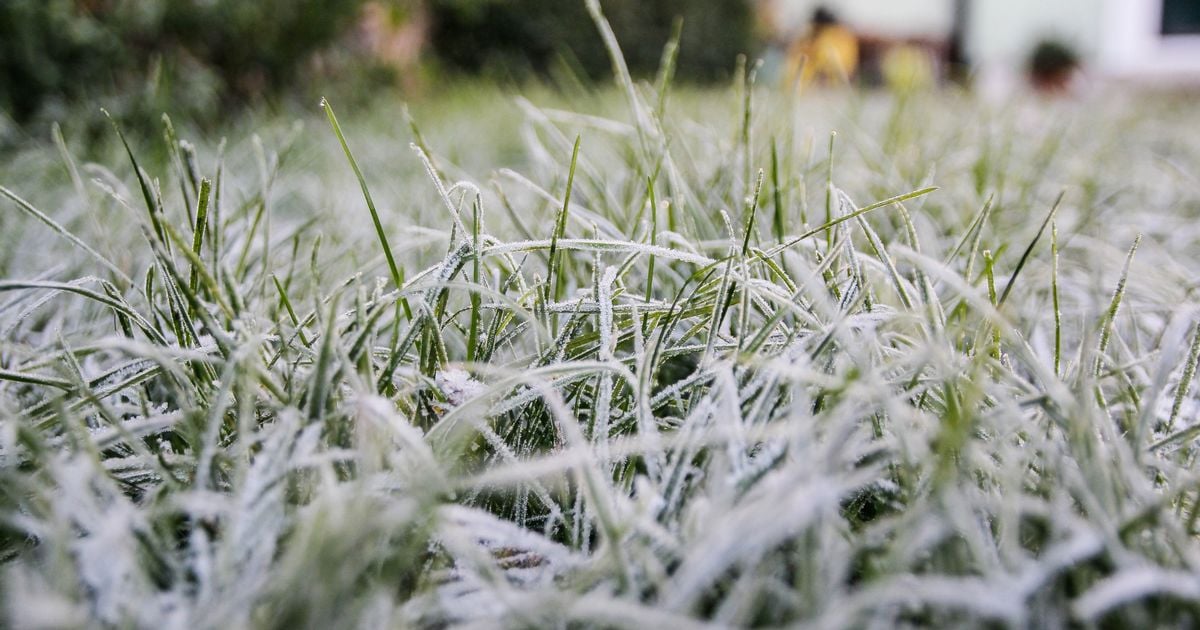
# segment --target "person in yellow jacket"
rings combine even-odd
[[[788,53],[788,70],[785,75],[789,85],[801,90],[814,82],[825,84],[847,84],[853,77],[858,66],[859,54],[858,39],[853,32],[841,24],[833,13],[825,7],[818,7],[814,13],[809,34],[792,45]]]

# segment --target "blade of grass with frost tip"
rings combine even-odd
[[[329,301],[328,308],[325,314],[325,329],[322,336],[320,348],[314,364],[312,381],[308,389],[308,407],[307,416],[310,423],[319,421],[324,415],[329,392],[333,384],[335,353],[333,346],[336,342],[337,331],[336,324],[340,294],[335,292]]]
[[[159,238],[165,240],[161,227],[162,219],[162,208],[157,204],[151,187],[138,163],[130,146],[120,127],[108,111],[102,108],[102,112],[110,121],[120,140],[131,163],[144,200],[151,224]]]
[[[154,296],[158,270],[156,265],[150,265],[146,270],[143,285],[143,295],[150,296]],[[156,330],[162,335],[162,323],[160,320],[160,310],[151,297],[150,307],[147,318],[148,321],[153,323]]]
[[[413,136],[413,142],[427,158],[429,161],[430,167],[438,180],[445,180],[446,178],[443,172],[439,167],[418,126],[415,119],[412,115],[407,104],[402,105],[402,113],[406,121]]]
[[[195,299],[189,303],[199,304],[198,287],[202,286],[209,293],[211,301],[219,307],[226,317],[231,320],[235,317],[233,308],[226,301],[217,284],[216,280],[205,267],[198,254],[189,248],[182,235],[168,223],[163,223],[164,230],[171,242],[173,242],[188,261],[191,266],[191,278],[186,286]]]
[[[106,232],[99,219],[79,172],[78,166],[68,147],[59,122],[53,122],[51,126],[51,135],[59,157],[64,165],[72,183],[72,187],[78,200],[86,206],[91,224],[97,236]],[[130,280],[128,285],[136,289],[137,285]]]
[[[728,304],[731,300],[732,267],[734,256],[728,256],[725,261],[725,269],[722,275],[720,286],[714,301],[708,324],[708,335],[700,364],[702,366],[708,366],[711,360],[714,344],[719,335],[720,326],[727,310]]]
[[[198,160],[197,151],[195,146],[184,139],[180,144],[180,150],[182,158],[185,176],[191,185],[193,192],[198,192],[199,182],[202,177]]]
[[[875,231],[863,217],[859,216],[857,222],[867,237],[869,245],[875,250],[876,256],[885,267],[896,291],[906,309],[913,310],[913,303],[898,271],[891,257],[881,239]],[[854,204],[845,193],[839,192],[842,202],[853,208]]]
[[[504,208],[512,223],[523,240],[528,241],[536,240],[532,233],[526,226],[504,192],[502,187],[496,179],[491,180],[493,189],[495,190],[503,208]]]
[[[212,218],[211,236],[209,240],[211,244],[212,262],[213,269],[218,271],[220,276],[224,276],[220,262],[222,255],[222,245],[224,241],[224,226],[222,220],[221,206],[224,177],[224,158],[226,143],[225,137],[221,139],[218,144],[215,173],[210,211]]]
[[[921,300],[935,333],[940,335],[944,332],[946,324],[946,314],[941,300],[937,298],[936,293],[935,283],[931,281],[927,273],[918,267],[914,271]],[[922,248],[917,231],[911,216],[903,202],[899,202],[896,206],[900,217],[904,224],[910,248],[918,255],[922,255]]]
[[[966,275],[969,279],[972,275],[974,258],[977,253],[983,227],[991,213],[993,205],[994,194],[990,194],[980,211],[976,214],[967,230],[951,252],[945,258],[943,264],[949,266],[953,260],[967,243],[971,243]]]
[[[165,346],[169,345],[165,338],[139,313],[131,307],[123,300],[96,292],[68,283],[49,281],[34,281],[0,280],[0,292],[28,289],[42,289],[66,292],[76,294],[104,305],[124,315],[134,322],[155,343]]]
[[[549,246],[548,255],[548,270],[545,293],[545,302],[558,301],[559,295],[557,278],[558,260],[558,241],[565,231],[577,162],[581,141],[581,136],[577,136],[573,147],[563,203],[556,219]]]
[[[994,207],[991,203],[986,203],[984,208],[985,212],[981,214],[980,223],[971,240],[971,247],[968,256],[966,271],[966,278],[968,283],[973,283],[975,261],[981,244],[983,228],[988,218],[990,217]],[[989,196],[989,200],[993,197]]]
[[[785,232],[785,212],[781,188],[779,178],[779,165],[776,139],[772,136],[771,145],[771,175],[774,211],[773,221],[772,226],[776,243],[782,243]]]
[[[158,266],[167,273],[161,280],[174,316],[179,319],[178,324],[187,326],[189,334],[193,340],[198,339],[192,317],[198,318],[215,341],[223,356],[229,357],[235,345],[226,333],[225,329],[218,325],[196,294],[182,289],[185,281],[167,252],[165,244],[152,237],[143,225],[146,238],[158,259]],[[168,237],[181,243],[183,239],[169,225],[163,224],[164,230]],[[212,281],[202,265],[198,265],[203,280]],[[184,253],[189,256],[193,254],[183,246]],[[230,307],[224,306],[227,313]]]
[[[751,294],[751,284],[747,282],[742,282],[735,285],[738,293],[736,329],[734,329],[731,321],[731,335],[735,340],[735,344],[739,352],[750,335],[749,330],[751,313],[757,309],[761,316],[767,317],[767,313]],[[740,259],[738,263],[742,277],[750,277],[749,266],[745,259]],[[729,299],[732,303],[732,292]]]
[[[1147,450],[1154,451],[1158,451],[1166,447],[1187,442],[1200,435],[1200,422],[1170,434],[1149,446]]]
[[[279,294],[281,303],[284,307],[293,325],[296,329],[302,343],[307,347],[311,347],[311,343],[308,339],[288,297],[287,292],[275,275],[271,273],[271,278]]]
[[[246,215],[246,220],[249,224],[244,233],[241,251],[238,257],[234,272],[240,281],[245,281],[248,270],[249,256],[261,225],[266,206],[260,195],[256,195],[242,205],[242,209]],[[249,215],[252,208],[254,209],[253,216]]]
[[[1055,375],[1061,377],[1062,335],[1062,316],[1059,291],[1059,254],[1058,233],[1056,223],[1051,222],[1051,231],[1052,272],[1051,279],[1052,305],[1054,317],[1054,362],[1053,367]]]
[[[370,357],[363,349],[374,345],[373,340],[377,332],[375,325],[379,317],[387,310],[383,308],[372,308],[365,293],[365,287],[361,284],[355,287],[354,304],[352,308],[354,321],[344,329],[346,333],[355,330],[359,331],[357,338],[352,346],[354,353],[348,352],[343,344],[338,343],[335,349],[338,354],[338,359],[341,363],[349,368],[346,373],[347,379],[356,379],[360,376],[363,381],[374,382]],[[370,318],[368,322],[368,313]]]
[[[134,339],[133,324],[129,317],[119,311],[115,311],[115,316],[122,333],[127,339]],[[120,292],[110,283],[103,283],[104,293],[113,300],[118,301],[122,299]]]
[[[68,148],[60,126],[58,122],[51,123],[51,133],[53,141],[61,159],[66,167],[67,171],[72,183],[73,188],[80,201],[87,203],[88,198],[82,177],[80,175],[77,165]]]
[[[251,135],[251,143],[258,167],[259,173],[259,185],[260,191],[258,195],[262,202],[260,213],[262,227],[261,236],[261,250],[260,254],[261,266],[264,271],[271,268],[272,242],[272,191],[276,175],[278,171],[278,153],[273,153],[269,156],[259,134],[255,133]],[[258,273],[253,284],[259,296],[265,299],[267,290],[266,279],[266,273]]]
[[[190,223],[194,222],[195,218],[192,211],[194,205],[193,198],[196,190],[189,191],[188,186],[190,179],[187,175],[180,153],[180,144],[173,124],[169,116],[165,112],[161,118],[163,125],[163,136],[168,151],[169,161],[176,175],[188,221]]]
[[[777,261],[767,257],[766,252],[760,249],[751,247],[751,252],[755,261],[765,266],[773,280],[777,281],[782,283],[785,290],[789,293],[794,293],[796,289],[796,284],[788,274],[783,266],[783,261]]]
[[[166,268],[160,261],[159,266],[165,270],[160,285],[166,297],[169,320],[178,343],[185,348],[194,348],[199,346],[199,333],[188,307],[188,303],[179,290],[178,280]]]
[[[1124,295],[1127,281],[1132,262],[1142,236],[1138,234],[1129,250],[1125,259],[1120,277],[1109,306],[1105,313],[1101,323],[1099,345],[1092,373],[1093,377],[1099,377],[1104,361],[1103,355],[1107,351],[1116,317],[1118,311]]]
[[[74,392],[74,384],[70,381],[54,377],[17,371],[0,368],[0,381],[4,381],[43,386],[50,387],[61,390],[65,392]]]
[[[193,292],[197,291],[198,275],[197,265],[203,265],[201,260],[203,243],[208,219],[208,208],[211,185],[210,179],[201,179],[197,203],[196,217],[193,235],[192,251],[194,256],[189,282],[189,287]]]
[[[828,159],[825,182],[825,201],[824,205],[826,230],[833,225],[833,203],[834,193],[833,182],[834,154],[835,142],[837,134],[835,130],[830,132],[828,147]],[[833,233],[827,230],[826,234],[827,248],[832,247]]]
[[[656,116],[658,121],[663,121],[665,115],[667,98],[675,72],[684,20],[681,14],[673,20],[671,35],[664,47],[660,61],[656,83],[658,97],[657,101]]]
[[[1015,281],[1018,275],[1024,267],[1041,237],[1053,219],[1065,195],[1065,190],[1059,193],[1059,194],[1046,217],[1043,221],[1033,239],[1024,251],[1006,285],[996,305],[998,307],[1003,305],[1007,299],[1012,289],[1015,285]]]
[[[754,233],[756,225],[756,216],[758,207],[758,203],[764,178],[764,171],[760,168],[756,179],[756,183],[751,196],[748,201],[747,216],[744,232],[744,236],[741,248],[741,257],[744,259],[749,255],[751,238]]]
[[[745,188],[751,179],[752,165],[752,126],[753,90],[758,68],[761,64],[761,59],[749,64],[744,54],[739,56],[739,67],[744,68],[743,79],[739,83],[743,98],[742,127],[740,137],[742,152],[742,167],[743,171],[740,197],[745,197],[746,192]]]
[[[130,286],[136,285],[132,279],[104,256],[92,248],[60,224],[15,193],[4,186],[0,186],[0,194],[12,201],[22,210],[42,223],[99,262],[117,277]]]
[[[768,250],[764,253],[766,257],[773,258],[782,252],[811,237],[821,233],[839,224],[856,218],[871,211],[888,206],[896,203],[928,194],[939,189],[935,186],[920,189],[894,197],[873,203],[858,210],[832,220],[821,226],[808,231]]]
[[[988,296],[989,300],[994,307],[998,305],[994,273],[995,260],[990,250],[983,250],[983,258],[985,265],[983,272],[986,278]],[[1000,359],[1000,332],[997,324],[991,323],[985,324],[985,328],[990,331],[991,342],[992,340],[990,355],[993,359]]]
[[[450,214],[454,222],[452,226],[449,247],[453,247],[457,243],[456,234],[461,234],[465,239],[470,232],[462,218],[461,205],[466,193],[464,192],[459,204],[455,204],[450,195],[454,187],[448,190],[443,183],[442,178],[435,169],[431,157],[419,146],[414,143],[410,143],[410,147],[417,155],[444,206]],[[470,189],[477,191],[479,190],[470,184]]]
[[[1195,329],[1184,368],[1177,386],[1171,409],[1170,415],[1163,429],[1167,432],[1171,432],[1178,417],[1189,392],[1193,378],[1196,372],[1197,364],[1200,360],[1200,324],[1196,324]]]
[[[472,282],[478,286],[482,282],[480,236],[480,226],[482,210],[482,202],[480,196],[476,195],[473,205],[472,224]],[[479,292],[473,290],[470,294],[470,306],[469,323],[467,335],[467,362],[474,361],[477,355],[478,337],[478,330],[480,317],[481,299]]]
[[[650,230],[648,236],[651,245],[657,245],[658,221],[658,207],[653,178],[648,176],[647,181],[647,193],[649,198],[650,210]],[[656,258],[653,252],[648,255],[645,296],[645,301],[648,303],[652,301],[655,278],[655,272]]]
[[[321,105],[353,171],[359,184],[373,222],[374,228],[384,254],[394,286],[400,288],[404,286],[404,274],[397,264],[388,241],[386,233],[370,193],[364,176],[348,145],[331,105],[326,99],[322,98]],[[407,318],[411,318],[412,314],[407,301],[402,299],[402,304]]]
[[[586,8],[601,37],[612,66],[613,74],[622,90],[634,121],[643,159],[650,154],[646,128],[648,122],[643,103],[639,97],[633,80],[615,34],[603,13],[599,0],[584,0]]]

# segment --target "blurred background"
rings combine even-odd
[[[29,128],[56,120],[84,135],[103,133],[102,106],[128,126],[153,128],[163,112],[201,127],[216,125],[249,107],[275,109],[299,103],[312,107],[320,93],[336,94],[341,102],[395,94],[408,101],[431,98],[451,84],[480,79],[504,85],[536,82],[571,89],[588,89],[611,74],[610,63],[582,0],[13,0],[3,0],[0,11],[0,144],[20,142]],[[731,79],[741,55],[760,60],[758,83],[800,92],[829,85],[920,89],[953,84],[1000,96],[1022,89],[1068,94],[1105,81],[1191,86],[1200,76],[1200,0],[706,0],[603,0],[602,5],[635,76],[649,77],[659,70],[664,46],[682,23],[676,81],[699,84]]]

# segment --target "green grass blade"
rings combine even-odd
[[[546,300],[548,301],[560,299],[558,276],[560,264],[558,260],[558,240],[563,237],[566,227],[581,141],[581,136],[577,136],[573,146],[567,181],[562,205],[557,215],[548,251],[548,269],[546,285]]]
[[[371,196],[364,176],[350,149],[331,105],[326,99],[322,98],[321,105],[334,132],[355,175],[371,216],[375,231],[384,254],[394,286],[401,289],[404,285],[404,276],[395,259],[378,212]],[[411,317],[411,312],[405,303],[406,316]]]
[[[194,292],[198,290],[198,270],[197,265],[202,265],[202,249],[208,221],[208,209],[212,182],[205,177],[201,182],[197,202],[196,216],[193,234],[192,252],[195,255],[189,282],[190,289]]]
[[[772,258],[784,251],[809,238],[846,221],[852,220],[871,211],[928,194],[939,189],[935,186],[924,188],[876,202],[863,207],[858,210],[828,221],[824,225],[810,230],[794,238],[767,251],[765,256]]]
[[[1015,284],[1016,279],[1019,274],[1029,259],[1037,243],[1046,229],[1053,219],[1065,195],[1065,190],[1058,195],[1058,196],[1040,227],[1034,238],[1027,247],[1020,258],[999,299],[997,306],[1003,305]]]
[[[130,287],[135,284],[130,277],[107,258],[95,250],[60,224],[15,193],[4,186],[0,186],[0,194],[12,201],[23,211],[32,216],[71,243],[82,250],[101,264]]]
[[[1098,351],[1093,368],[1093,376],[1099,377],[1104,361],[1104,355],[1109,345],[1117,314],[1124,296],[1128,277],[1132,262],[1142,236],[1138,234],[1128,252],[1123,265],[1122,271],[1108,308],[1102,318]]]

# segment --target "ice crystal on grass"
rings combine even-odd
[[[483,383],[471,376],[469,372],[460,368],[451,368],[439,371],[435,374],[435,382],[440,392],[450,407],[457,407],[486,390],[486,386]]]

